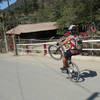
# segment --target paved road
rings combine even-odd
[[[0,100],[100,100],[100,62],[82,61],[74,60],[75,63],[78,64],[81,71],[87,69],[88,71],[81,72],[84,73],[80,76],[84,78],[84,80],[80,80],[80,82],[78,83],[71,82],[70,80],[66,79],[67,75],[63,73],[61,73],[59,68],[62,66],[62,62],[60,61],[56,61],[46,56],[35,56],[37,55],[31,56],[17,56],[19,57],[3,55],[1,56],[0,57]]]

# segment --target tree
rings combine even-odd
[[[32,11],[37,11],[38,9],[38,1],[36,0],[32,0],[32,4],[31,2],[32,6]]]
[[[64,6],[61,12],[60,11],[61,17],[58,19],[57,20],[58,26],[63,28],[71,24],[73,24],[77,16],[76,15],[76,9],[74,7],[74,0],[67,0],[66,5],[64,5]]]
[[[2,40],[4,41],[5,47],[6,52],[8,52],[8,48],[7,44],[6,33],[5,34],[6,30],[6,29],[5,25],[6,27],[5,22],[7,17],[4,13],[0,15],[2,19],[1,25],[2,25],[3,34],[2,37],[3,35]]]
[[[10,5],[9,2],[11,0],[6,0],[9,8]]]
[[[24,13],[27,14],[28,14],[28,9],[27,4],[27,0],[23,0],[24,4]]]

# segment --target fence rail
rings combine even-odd
[[[49,45],[58,43],[56,42],[44,42],[46,43],[41,43],[27,44],[17,44],[17,50],[19,54],[19,52],[23,52],[23,51],[27,53],[28,55],[28,53],[32,53],[36,51],[36,52],[40,52],[44,53],[44,56],[48,51],[48,49],[47,49]],[[83,51],[100,51],[100,48],[93,48],[93,46],[90,48],[83,48]],[[98,43],[99,42],[100,44],[100,40],[83,40],[83,43]]]

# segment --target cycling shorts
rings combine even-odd
[[[68,51],[64,52],[64,55],[66,59],[72,58],[70,57],[73,55],[70,50],[66,50]]]
[[[65,53],[64,51],[64,55],[66,59],[68,59],[72,57],[74,55],[78,55],[80,53],[78,52],[74,54],[69,50],[68,49]]]

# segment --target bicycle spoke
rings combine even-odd
[[[62,56],[62,52],[59,47],[58,47],[54,45],[50,45],[48,48],[49,53],[52,58],[56,60],[61,60]]]

